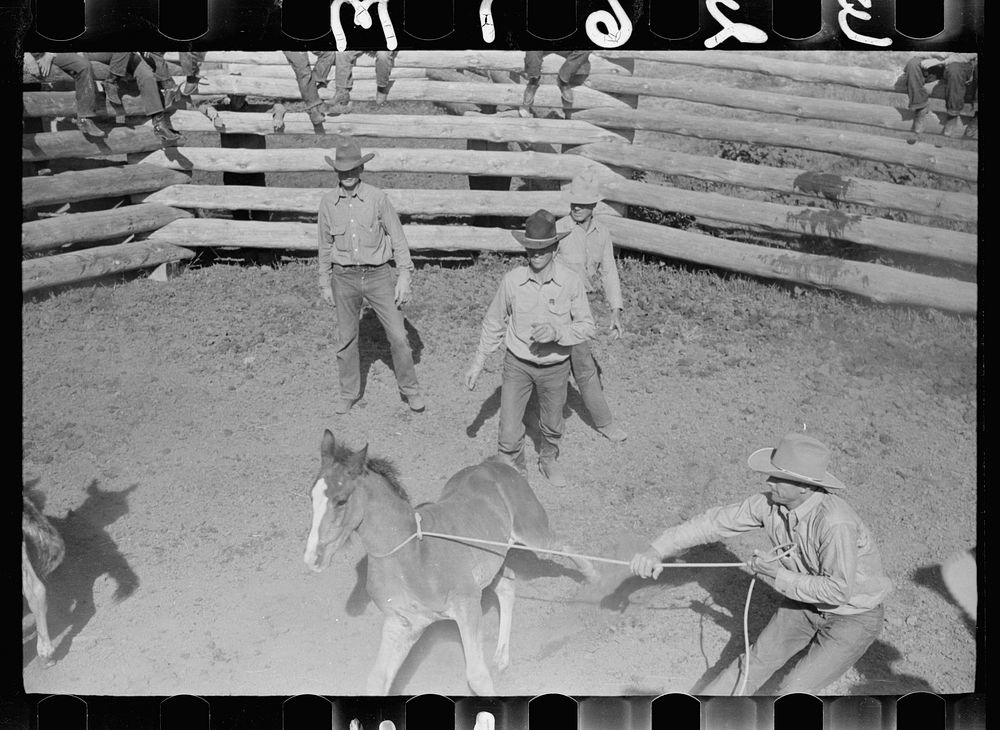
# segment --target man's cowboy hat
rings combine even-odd
[[[512,231],[512,235],[517,239],[519,243],[527,249],[543,249],[557,242],[568,235],[571,231],[561,232],[556,232],[556,217],[547,210],[539,209],[526,219],[524,232],[518,231]]]
[[[601,200],[597,181],[583,175],[577,175],[565,191],[570,203],[584,204],[588,205],[595,204]]]
[[[341,171],[347,171],[361,166],[374,157],[376,153],[369,153],[362,156],[360,148],[357,143],[352,140],[339,144],[336,149],[335,159],[325,155],[325,161],[336,170]]]
[[[824,488],[843,489],[845,485],[827,471],[831,450],[819,441],[803,433],[793,432],[785,436],[776,448],[761,448],[752,453],[748,459],[748,466],[756,471],[786,480]]]

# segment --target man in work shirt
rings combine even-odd
[[[768,476],[766,490],[734,505],[714,508],[666,531],[652,543],[651,549],[634,556],[629,567],[635,575],[656,578],[663,568],[659,561],[684,549],[762,527],[779,554],[791,550],[775,561],[756,554],[749,564],[758,576],[766,576],[786,599],[751,648],[748,667],[744,656],[736,660],[700,692],[707,695],[732,695],[738,690],[747,671],[746,694],[751,694],[794,655],[806,648],[806,654],[782,680],[778,694],[799,692],[817,694],[847,671],[879,636],[883,621],[883,601],[894,587],[883,570],[879,551],[865,523],[840,495],[846,486],[827,471],[830,451],[823,443],[803,433],[786,434],[776,449],[764,448],[753,452],[747,461],[750,468]]]
[[[565,486],[567,482],[558,461],[559,445],[564,429],[563,409],[566,401],[571,349],[593,335],[594,324],[582,280],[567,267],[554,259],[559,241],[567,235],[556,231],[555,218],[548,210],[538,210],[526,219],[524,232],[516,231],[512,233],[526,250],[527,266],[519,266],[505,275],[484,317],[478,349],[465,377],[468,388],[473,390],[488,355],[504,344],[506,349],[502,376],[498,452],[505,461],[526,475],[523,447],[525,432],[523,417],[532,390],[536,390],[539,406],[539,428],[542,438],[538,463],[540,471],[554,486]]]
[[[337,146],[335,159],[324,158],[337,172],[340,186],[322,197],[318,215],[319,257],[319,283],[322,297],[327,303],[336,305],[339,339],[337,349],[340,396],[334,407],[335,413],[344,414],[361,398],[360,364],[358,347],[359,317],[362,303],[366,300],[381,322],[390,345],[393,365],[399,389],[412,411],[423,411],[425,406],[417,379],[400,307],[409,300],[413,265],[401,223],[386,194],[381,190],[361,181],[364,165],[375,153],[362,154],[356,142],[351,140]],[[393,285],[390,257],[395,261],[398,277]]]
[[[573,180],[568,190],[570,201],[570,214],[556,221],[557,232],[569,232],[558,244],[556,259],[571,269],[581,277],[588,293],[595,291],[594,282],[599,273],[606,299],[612,311],[610,327],[616,339],[624,332],[620,317],[623,307],[620,281],[615,260],[610,233],[594,219],[594,210],[600,198],[597,182],[588,176],[580,175]],[[571,370],[582,398],[599,432],[614,443],[627,439],[627,433],[615,423],[603,391],[598,367],[588,340],[573,346],[571,356]]]

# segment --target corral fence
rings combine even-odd
[[[977,307],[976,282],[915,271],[910,267],[838,256],[838,248],[869,251],[974,270],[977,263],[977,144],[933,144],[941,120],[932,113],[925,138],[914,143],[903,136],[911,124],[899,72],[731,52],[635,51],[594,52],[587,82],[575,89],[572,111],[563,118],[561,99],[552,78],[563,59],[547,54],[533,119],[516,115],[523,93],[523,53],[507,51],[401,51],[396,56],[390,100],[433,102],[450,114],[349,114],[328,118],[320,135],[304,113],[287,113],[283,132],[275,132],[271,115],[246,105],[247,98],[270,102],[301,99],[292,71],[281,52],[208,52],[198,92],[171,119],[178,132],[218,134],[221,146],[162,145],[132,95],[125,94],[126,125],[112,126],[99,119],[108,136],[90,139],[66,122],[76,114],[72,82],[56,73],[23,92],[22,293],[137,269],[152,268],[193,258],[197,249],[265,249],[308,252],[316,250],[315,214],[324,188],[262,186],[266,173],[331,173],[326,161],[341,134],[365,138],[364,150],[377,152],[366,171],[467,175],[469,189],[387,189],[414,252],[521,251],[508,230],[493,224],[501,217],[522,218],[542,206],[562,216],[569,206],[558,188],[586,169],[598,178],[604,201],[595,212],[620,249],[767,278],[847,292],[881,302],[974,313]],[[796,150],[905,171],[937,187],[834,174],[824,169],[778,166],[664,149],[644,141],[652,132],[699,140]],[[827,85],[831,96],[802,96],[717,83],[677,81],[675,69],[688,66],[764,75],[775,80]],[[351,100],[375,99],[372,58],[360,58]],[[891,95],[897,104],[864,103],[837,98],[836,90],[848,87]],[[823,255],[759,242],[799,237],[828,242]],[[309,146],[269,148],[268,139],[275,134],[310,138]],[[220,173],[224,184],[193,184],[196,173]],[[466,149],[437,148],[433,140],[464,140]],[[732,229],[757,232],[753,242],[725,236]],[[669,224],[678,219],[697,220],[699,231]],[[211,103],[220,109],[214,122],[198,108]],[[931,85],[934,109],[941,109],[942,90]],[[398,140],[421,140],[425,147],[395,146]],[[99,117],[115,116],[99,97]],[[524,181],[529,189],[511,189],[511,179]],[[754,121],[762,113],[785,121]],[[333,97],[333,79],[320,97]]]

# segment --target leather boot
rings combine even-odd
[[[519,110],[519,115],[526,118],[531,116],[536,93],[539,87],[540,79],[529,79],[524,89],[523,96],[522,105]]]

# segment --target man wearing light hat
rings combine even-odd
[[[570,214],[556,221],[557,231],[569,234],[559,242],[556,258],[580,276],[588,293],[596,291],[595,281],[599,275],[606,300],[612,312],[610,329],[616,339],[623,333],[621,318],[623,307],[621,287],[610,234],[594,217],[594,210],[600,199],[598,183],[590,175],[578,175],[571,183],[567,191],[570,202]],[[599,432],[614,443],[627,439],[627,433],[615,423],[603,391],[599,369],[588,341],[574,346],[571,356],[571,370],[582,398]]]
[[[334,406],[335,413],[344,414],[362,397],[358,346],[359,316],[363,302],[367,301],[381,322],[390,345],[394,371],[400,391],[413,411],[424,411],[424,406],[400,307],[410,299],[410,283],[414,267],[400,220],[387,196],[382,190],[361,181],[364,165],[375,153],[362,154],[356,142],[349,140],[336,146],[335,159],[325,158],[338,174],[339,186],[321,197],[318,215],[319,283],[323,300],[336,306],[338,329],[337,361],[339,375],[340,397]],[[394,284],[389,258],[393,258],[399,275]]]
[[[525,249],[528,263],[506,273],[484,317],[478,349],[465,377],[468,388],[473,390],[488,355],[504,344],[506,348],[502,377],[498,450],[500,457],[526,475],[523,447],[525,432],[523,417],[532,389],[537,393],[539,408],[539,425],[542,441],[539,451],[539,471],[553,486],[566,486],[566,478],[557,460],[564,426],[563,410],[566,399],[572,347],[593,336],[594,324],[583,283],[575,273],[554,258],[558,242],[568,234],[557,232],[555,215],[546,210],[538,210],[526,219],[524,232],[516,231],[512,234]]]
[[[800,692],[816,694],[836,680],[861,657],[882,631],[883,601],[894,586],[883,570],[878,548],[867,526],[841,496],[846,486],[827,471],[831,451],[822,443],[803,433],[789,433],[775,449],[765,448],[753,452],[747,461],[751,469],[767,475],[767,489],[739,503],[711,509],[663,532],[647,551],[634,555],[629,568],[636,576],[657,578],[663,568],[659,561],[686,548],[762,528],[780,557],[773,559],[756,551],[749,564],[758,577],[765,576],[786,599],[750,649],[749,666],[745,657],[738,658],[698,694],[733,695],[740,686],[747,670],[746,694],[751,694],[798,652],[807,651],[780,683],[777,694]]]

